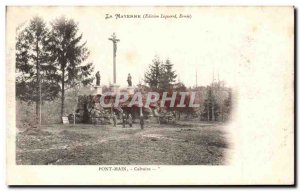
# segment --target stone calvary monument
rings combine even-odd
[[[152,102],[145,106],[142,102],[147,102],[145,98],[148,98],[147,94],[139,92],[135,93],[135,88],[132,82],[132,77],[129,72],[127,78],[128,87],[120,89],[120,87],[117,83],[116,72],[116,58],[117,44],[120,40],[116,36],[114,32],[109,40],[113,42],[113,84],[110,85],[109,89],[105,89],[105,92],[103,92],[103,86],[101,86],[101,76],[100,71],[97,71],[95,75],[96,82],[92,89],[92,93],[89,91],[82,94],[78,97],[77,108],[75,113],[69,115],[69,120],[73,123],[107,124],[111,124],[116,123],[116,119],[121,120],[127,119],[130,115],[131,120],[139,119],[142,126],[142,122],[149,117],[159,117],[160,115],[153,113],[153,109],[158,107],[157,103],[152,103]],[[142,104],[136,102],[137,97],[141,102]],[[168,122],[171,116],[172,119],[173,115],[168,116]]]
[[[107,39],[113,42],[113,84],[111,84],[109,88],[109,92],[107,92],[107,88],[103,93],[103,87],[105,87],[101,85],[101,76],[100,71],[96,71],[95,77],[96,81],[92,88],[92,93],[85,92],[78,97],[76,116],[74,120],[74,115],[69,115],[70,121],[76,121],[76,123],[83,123],[106,124],[110,124],[111,122],[112,116],[123,114],[127,115],[131,114],[133,118],[137,118],[139,115],[135,114],[142,109],[137,106],[131,107],[127,107],[128,103],[122,103],[122,105],[117,106],[113,105],[105,106],[101,106],[100,101],[101,97],[114,100],[120,95],[121,91],[124,93],[124,88],[121,90],[119,85],[117,83],[117,67],[116,69],[117,43],[121,41],[116,37],[114,32],[113,35]],[[132,78],[130,74],[128,74],[127,81],[128,85],[125,90],[128,94],[130,98],[134,95],[135,87],[133,87]],[[109,96],[105,96],[105,92],[110,94]]]

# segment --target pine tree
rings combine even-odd
[[[30,22],[28,26],[21,31],[19,33],[16,40],[16,95],[20,100],[25,101],[30,103],[35,102],[36,104],[36,115],[39,120],[40,112],[40,106],[41,102],[46,101],[50,101],[54,99],[58,96],[59,91],[59,87],[57,83],[56,69],[49,61],[49,54],[46,49],[49,32],[45,22],[39,17],[34,17]]]
[[[153,60],[153,64],[149,66],[149,70],[145,73],[144,77],[145,77],[144,81],[152,88],[154,88],[156,89],[160,87],[160,83],[162,72],[163,72],[162,63],[157,55]]]
[[[208,86],[207,89],[206,100],[205,98],[204,105],[205,108],[203,114],[207,121],[215,121],[216,117],[217,117],[218,105],[217,105],[215,97],[213,88],[212,86]]]
[[[86,47],[86,43],[81,43],[82,38],[82,34],[78,35],[78,24],[71,19],[67,19],[64,17],[62,17],[51,23],[52,29],[50,33],[49,45],[48,48],[51,53],[51,60],[56,66],[59,72],[60,76],[59,82],[61,87],[61,118],[64,114],[64,110],[65,92],[68,89],[80,84],[86,85],[92,82],[93,78],[91,74],[94,68],[92,63],[84,63],[89,56],[89,52]]]
[[[149,70],[145,73],[145,80],[144,80],[151,88],[155,88],[161,90],[166,90],[170,89],[173,84],[174,83],[177,76],[173,70],[173,63],[172,65],[170,61],[168,58],[164,64],[163,61],[160,60],[158,56],[156,56],[154,60],[151,62],[153,62],[151,66],[150,64]]]
[[[229,98],[225,99],[224,104],[224,112],[226,116],[225,120],[227,120],[230,115],[232,108],[232,93],[231,89],[229,89],[228,93],[228,97]]]
[[[167,59],[165,63],[165,64],[162,65],[163,72],[162,73],[160,81],[161,81],[160,86],[160,88],[165,90],[170,89],[173,84],[175,81],[177,76],[175,72],[174,70],[173,72],[173,65],[169,59]]]

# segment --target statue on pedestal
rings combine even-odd
[[[132,78],[129,72],[127,80],[129,88],[130,87],[132,86]]]
[[[96,76],[96,86],[100,86],[100,82],[101,78],[100,73],[98,70],[95,76]]]

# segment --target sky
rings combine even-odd
[[[179,80],[187,86],[195,86],[197,72],[197,85],[207,85],[212,82],[213,76],[217,79],[224,80],[226,84],[230,86],[235,84],[239,65],[247,62],[252,53],[246,49],[251,45],[252,39],[247,35],[254,31],[246,9],[246,13],[241,14],[241,9],[235,9],[231,10],[214,8],[192,8],[174,7],[170,8],[156,7],[82,7],[10,7],[7,12],[8,24],[8,28],[15,28],[18,26],[25,26],[33,16],[41,16],[46,22],[50,22],[54,19],[64,15],[65,17],[74,19],[79,24],[79,32],[83,34],[83,40],[87,42],[87,47],[90,51],[90,55],[87,61],[94,63],[95,69],[94,73],[100,70],[101,78],[101,85],[107,85],[113,81],[113,47],[112,42],[107,39],[115,32],[119,40],[117,51],[117,85],[126,86],[127,75],[130,73],[132,77],[133,85],[143,82],[144,75],[155,56],[159,57],[163,60],[170,59],[178,76],[177,81]],[[161,18],[135,19],[130,18],[122,19],[115,19],[115,14],[133,14],[172,15],[177,14],[177,19],[171,18],[167,19]],[[190,15],[192,18],[178,18],[179,14]],[[110,14],[114,17],[110,19],[105,19],[105,14]]]

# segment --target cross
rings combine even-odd
[[[113,81],[115,85],[116,83],[116,58],[117,44],[120,40],[116,38],[116,36],[114,32],[110,39],[108,40],[111,40],[113,43]]]

